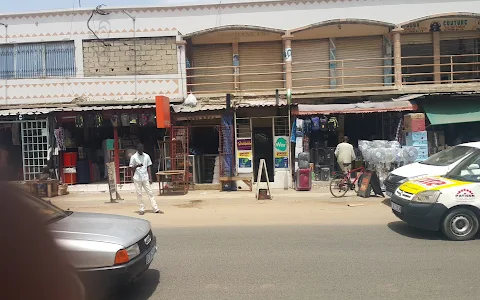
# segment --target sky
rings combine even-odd
[[[215,0],[16,0],[12,1],[4,0],[0,0],[0,14],[5,13],[29,12],[43,10],[69,9],[82,7],[85,8],[93,8],[100,4],[104,4],[108,7],[131,6],[165,5],[174,5],[190,3],[215,3]]]

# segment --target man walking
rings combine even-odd
[[[342,171],[345,173],[349,171],[351,167],[352,161],[356,159],[355,153],[353,147],[349,142],[348,136],[344,136],[344,140],[342,143],[338,144],[335,151],[335,155],[337,159],[337,161]]]
[[[137,146],[137,152],[133,155],[131,157],[129,166],[133,174],[133,181],[135,186],[138,202],[139,200],[140,209],[139,214],[143,215],[145,211],[145,206],[143,202],[142,195],[142,187],[146,191],[149,199],[151,203],[154,213],[164,214],[160,209],[159,211],[156,201],[155,202],[153,191],[151,187],[152,182],[151,177],[151,168],[152,162],[149,155],[146,153],[144,153],[144,145],[140,143]]]

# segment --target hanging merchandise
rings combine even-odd
[[[138,115],[136,114],[131,114],[130,117],[130,125],[137,125],[138,123]]]
[[[306,134],[310,134],[312,130],[312,123],[310,119],[306,119],[305,121],[304,119],[303,132]]]
[[[148,122],[148,115],[146,114],[140,114],[139,119],[139,125],[143,127],[146,126],[147,126]]]
[[[92,114],[88,114],[86,118],[85,124],[87,128],[93,128],[95,125],[95,116]]]
[[[155,114],[150,114],[149,116],[148,123],[151,125],[156,125],[156,118]]]
[[[338,127],[338,121],[336,117],[330,117],[328,121],[328,130],[332,132],[333,132],[337,131]]]
[[[56,142],[56,147],[62,151],[66,151],[65,138],[63,126],[59,128],[54,130],[54,134]]]
[[[318,117],[312,117],[311,122],[312,120],[312,131],[314,131],[315,132],[320,130],[320,118]]]
[[[120,125],[120,121],[118,115],[113,115],[111,118],[111,122],[113,127],[118,127]]]
[[[130,125],[130,118],[128,114],[124,113],[123,113],[120,118],[121,120],[121,125],[125,127]]]
[[[290,142],[294,143],[296,140],[296,120],[294,120],[292,124],[291,136],[290,141]]]
[[[303,135],[303,124],[304,120],[302,119],[297,118],[296,121],[296,136],[299,137],[303,137],[304,133]]]
[[[75,126],[78,128],[83,128],[84,126],[84,119],[82,115],[77,115],[75,118]]]
[[[100,114],[96,114],[94,117],[94,124],[95,128],[99,128],[103,126],[103,116]]]
[[[328,120],[325,116],[321,116],[319,120],[320,120],[320,130],[323,131],[328,131]]]

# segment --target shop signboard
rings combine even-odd
[[[276,136],[274,140],[274,156],[275,168],[288,168],[288,155],[289,157],[288,148],[288,144],[289,138],[286,136]]]
[[[253,157],[252,152],[252,139],[250,138],[237,138],[237,153],[238,169],[238,173],[242,173],[243,174],[248,173],[252,173],[253,171],[252,161]]]
[[[445,18],[431,19],[417,22],[413,22],[402,26],[404,30],[403,33],[423,33],[439,31],[443,32],[462,31],[475,31],[479,30],[480,26],[480,19],[476,18],[460,18],[451,17]]]

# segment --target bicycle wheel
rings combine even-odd
[[[333,196],[337,198],[343,197],[347,192],[349,189],[348,180],[344,174],[338,174],[331,180],[330,185],[330,191]]]

